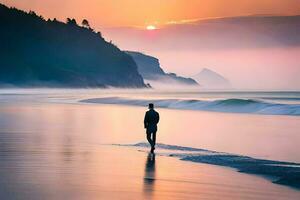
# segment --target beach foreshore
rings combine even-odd
[[[125,144],[135,144],[145,141],[145,136],[142,120],[146,108],[129,106],[88,104],[77,103],[77,96],[61,94],[55,96],[48,94],[46,96],[12,95],[1,96],[0,113],[0,199],[142,199],[256,199],[300,199],[300,194],[299,190],[273,183],[264,177],[238,172],[232,168],[201,163],[189,162],[193,160],[182,161],[183,157],[178,157],[178,153],[170,149],[166,151],[158,146],[155,158],[148,154],[149,149],[141,146],[121,146]],[[158,138],[158,143],[170,144],[169,147],[186,147],[190,150],[200,149],[204,150],[208,149],[214,152],[227,152],[231,154],[245,155],[253,158],[284,161],[298,163],[299,159],[297,146],[299,139],[299,118],[290,116],[269,116],[215,113],[194,111],[159,109],[162,119],[159,125]],[[109,144],[120,144],[119,146]]]
[[[205,164],[196,164],[189,162],[184,162],[177,159],[158,155],[154,157],[145,150],[139,151],[135,149],[121,147],[102,145],[81,149],[71,145],[59,150],[42,149],[38,150],[28,149],[19,154],[17,150],[13,152],[6,152],[6,154],[14,154],[8,159],[1,151],[2,159],[6,162],[6,166],[1,161],[1,186],[0,195],[1,199],[38,199],[42,197],[46,199],[151,199],[246,199],[298,199],[300,196],[300,192],[292,189],[274,184],[263,178],[239,173],[231,169]]]

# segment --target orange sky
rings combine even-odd
[[[155,23],[162,24],[166,23],[170,21],[175,21],[187,19],[194,19],[212,17],[218,17],[244,15],[255,14],[274,14],[291,15],[300,14],[300,0],[63,0],[0,0],[0,2],[10,6],[14,6],[21,9],[28,10],[33,10],[47,18],[56,18],[63,20],[67,17],[73,17],[79,20],[86,17],[95,28],[111,26],[144,26]]]
[[[300,81],[299,76],[300,72],[299,63],[300,48],[291,49],[277,48],[254,49],[230,51],[226,50],[222,51],[204,51],[201,49],[186,48],[185,40],[181,46],[184,50],[179,51],[175,49],[162,50],[163,45],[168,45],[172,47],[174,43],[178,43],[177,38],[170,39],[171,43],[161,44],[153,37],[153,41],[156,45],[156,50],[150,50],[144,40],[140,40],[133,35],[129,36],[122,28],[113,28],[118,37],[105,33],[105,27],[136,26],[146,28],[147,25],[155,25],[159,27],[172,21],[177,22],[184,20],[219,17],[263,14],[280,15],[300,15],[300,0],[63,0],[0,0],[0,2],[8,6],[13,6],[26,11],[32,10],[46,18],[56,18],[63,21],[68,17],[75,18],[79,23],[84,18],[89,20],[92,27],[97,31],[101,31],[107,40],[111,40],[122,49],[141,51],[159,58],[161,65],[166,71],[188,76],[198,73],[203,67],[207,67],[224,75],[231,80],[234,85],[243,88],[253,88],[300,89]],[[147,31],[147,35],[153,36],[154,32]]]

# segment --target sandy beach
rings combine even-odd
[[[23,98],[22,103],[2,100],[0,108],[1,141],[0,155],[1,159],[0,168],[0,199],[138,199],[299,199],[300,191],[290,187],[272,183],[272,179],[256,175],[241,173],[232,168],[180,160],[176,157],[170,157],[169,153],[175,153],[172,149],[157,149],[155,160],[148,153],[149,149],[137,146],[121,146],[125,144],[133,144],[145,141],[145,137],[142,122],[145,109],[141,107],[77,103],[37,102],[28,104],[25,97],[18,96],[19,100]],[[199,148],[251,156],[257,158],[296,162],[300,161],[296,144],[300,137],[294,131],[299,125],[298,117],[231,114],[207,112],[183,111],[164,109],[158,109],[163,116],[158,135],[158,142],[168,144]],[[288,135],[295,139],[287,144],[280,134],[283,127],[289,127]],[[245,122],[250,124],[257,123],[258,127],[248,126]],[[225,124],[220,119],[227,120]],[[188,127],[191,122],[194,127]],[[208,123],[216,125],[210,127]],[[273,145],[268,147],[267,142]]]
[[[30,152],[23,152],[23,158],[14,155],[10,160],[15,165],[1,164],[1,199],[76,199],[298,199],[300,195],[298,191],[270,183],[270,182],[259,177],[238,173],[233,170],[204,164],[197,164],[180,161],[174,158],[155,155],[155,166],[147,170],[148,154],[145,152],[141,152],[127,148],[102,146],[80,150],[75,146],[70,145],[64,149],[58,150],[49,150]],[[25,154],[35,155],[26,158]],[[14,159],[19,159],[16,164]]]

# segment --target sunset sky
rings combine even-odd
[[[300,14],[300,0],[148,0],[150,1],[142,0],[75,0],[0,0],[4,4],[26,10],[33,10],[48,18],[57,18],[64,21],[66,17],[73,17],[79,20],[86,18],[90,21],[93,26],[98,28],[110,26],[144,26],[155,23],[162,24],[179,21],[203,18],[234,16],[247,15],[264,14],[287,15],[293,15]]]
[[[238,37],[229,43],[223,37],[222,33],[216,33],[218,38],[225,41],[225,48],[209,49],[210,44],[203,45],[206,41],[198,41],[205,28],[198,26],[201,19],[259,15],[300,15],[300,0],[146,0],[46,0],[0,0],[0,2],[8,6],[13,6],[26,11],[32,10],[46,18],[56,18],[64,22],[67,17],[74,18],[80,23],[83,19],[87,19],[95,30],[102,32],[106,40],[111,40],[119,47],[124,50],[140,51],[158,58],[163,69],[168,72],[174,72],[180,75],[191,76],[197,74],[204,67],[214,70],[229,78],[233,84],[240,88],[294,89],[300,89],[300,45],[281,46],[282,42],[288,35],[300,32],[300,28],[295,31],[288,28],[281,39],[276,38],[276,40],[268,35],[260,35],[260,38],[266,38],[266,41],[256,41],[255,35],[253,41],[260,45],[268,41],[269,46],[251,48],[239,47],[240,42]],[[239,36],[243,37],[248,32],[241,32]],[[250,29],[252,36],[257,32]],[[240,28],[244,30],[243,24],[239,24]],[[235,45],[235,48],[230,48],[230,45]],[[193,26],[188,26],[191,22]]]

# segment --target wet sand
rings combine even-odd
[[[1,176],[1,186],[0,195],[1,199],[257,199],[298,199],[300,195],[299,191],[273,184],[263,178],[239,173],[229,169],[210,165],[185,162],[172,158],[155,155],[155,161],[150,157],[147,152],[140,152],[135,149],[121,147],[101,146],[79,149],[69,144],[65,149],[57,150],[39,150],[23,152],[19,152],[15,151],[9,158],[5,158],[2,151],[2,159],[0,172]]]
[[[262,177],[239,173],[229,168],[190,162],[164,156],[160,156],[159,149],[154,162],[148,157],[148,153],[131,147],[104,145],[114,143],[131,143],[145,141],[142,125],[135,129],[133,125],[144,113],[144,109],[124,106],[109,106],[91,105],[31,103],[0,105],[0,178],[0,199],[157,199],[300,199],[300,191],[288,187],[275,184]],[[172,144],[191,144],[186,146],[202,147],[210,146],[212,150],[226,148],[226,143],[230,139],[224,139],[225,145],[209,143],[211,136],[204,137],[203,133],[192,138],[187,137],[186,142],[182,140],[183,136],[177,133],[185,133],[189,130],[183,130],[183,125],[171,127],[170,120],[196,115],[200,119],[205,119],[195,112],[186,113],[185,111],[168,111],[161,109],[162,115],[171,117],[165,120],[160,130],[159,141],[168,141]],[[205,113],[206,120],[214,120],[215,113]],[[243,152],[250,151],[249,148],[241,148]],[[223,115],[229,119],[236,115]],[[174,135],[170,135],[169,130],[174,130]],[[270,123],[276,125],[276,119]],[[235,144],[239,141],[234,140],[231,144]],[[202,136],[204,143],[199,142]],[[284,157],[285,152],[278,156]],[[196,130],[190,130],[193,135]],[[251,151],[263,156],[259,152]],[[294,121],[289,122],[295,126]],[[249,120],[249,116],[243,116]],[[250,141],[244,141],[246,145]],[[291,157],[286,160],[295,159]],[[271,120],[268,117],[265,121]],[[289,151],[293,151],[293,147]]]

